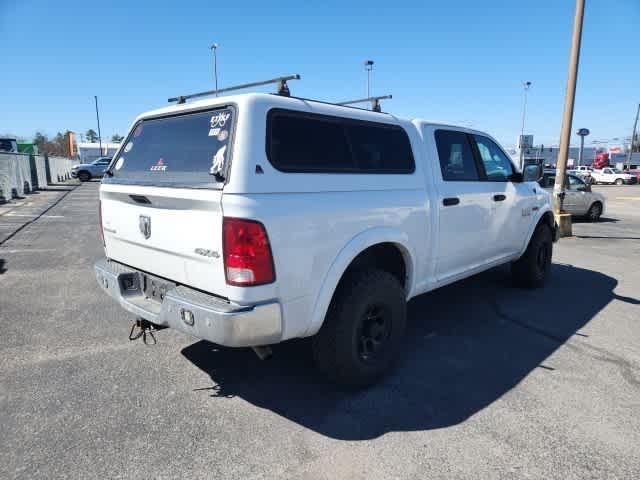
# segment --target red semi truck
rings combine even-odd
[[[609,161],[609,153],[607,152],[600,152],[602,153],[597,153],[595,158],[593,162],[592,163],[592,167],[595,169],[601,169],[610,166]]]

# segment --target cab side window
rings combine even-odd
[[[496,181],[501,182],[508,181],[514,172],[513,165],[509,159],[497,145],[493,141],[486,137],[478,135],[473,135],[478,151],[481,160],[485,170],[487,181]]]
[[[471,146],[468,136],[464,132],[449,130],[435,130],[435,137],[441,169],[442,175],[444,181],[480,181],[479,174]]]

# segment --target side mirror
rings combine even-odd
[[[528,164],[530,165],[525,165],[523,171],[521,175],[522,179],[521,181],[528,182],[533,182],[537,181],[541,179],[543,175],[543,170],[541,165],[533,164]]]

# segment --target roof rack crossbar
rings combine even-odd
[[[298,80],[302,77],[298,74],[293,74],[295,75],[283,76],[274,78],[268,80],[242,84],[215,90],[211,90],[197,93],[169,98],[167,102],[177,102],[181,104],[185,103],[187,99],[197,98],[227,92],[239,90],[276,83],[278,84],[278,95],[285,96],[290,96],[290,92],[286,82],[290,80]]]
[[[336,105],[346,106],[350,105],[371,102],[371,109],[376,112],[381,112],[380,100],[391,99],[393,95],[386,95],[384,96],[379,96],[369,97],[361,99],[342,102],[337,102]]]

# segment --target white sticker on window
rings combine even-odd
[[[227,146],[225,145],[219,149],[214,156],[212,160],[212,165],[210,169],[209,173],[213,175],[217,175],[221,173],[224,168],[224,164],[225,154]]]
[[[228,131],[226,130],[221,130],[217,136],[218,141],[222,142],[226,140],[228,137]]]
[[[128,142],[124,149],[124,152],[127,153],[133,148],[133,142]]]
[[[120,157],[116,162],[114,167],[117,171],[118,170],[123,166],[125,159],[122,157]]]
[[[208,137],[209,136],[218,136],[218,135],[220,132],[220,128],[216,127],[218,128],[211,128],[209,131]]]
[[[212,116],[210,122],[210,126],[211,128],[220,127],[224,127],[226,123],[229,119],[231,115],[231,113],[227,111],[222,111],[217,113]]]

